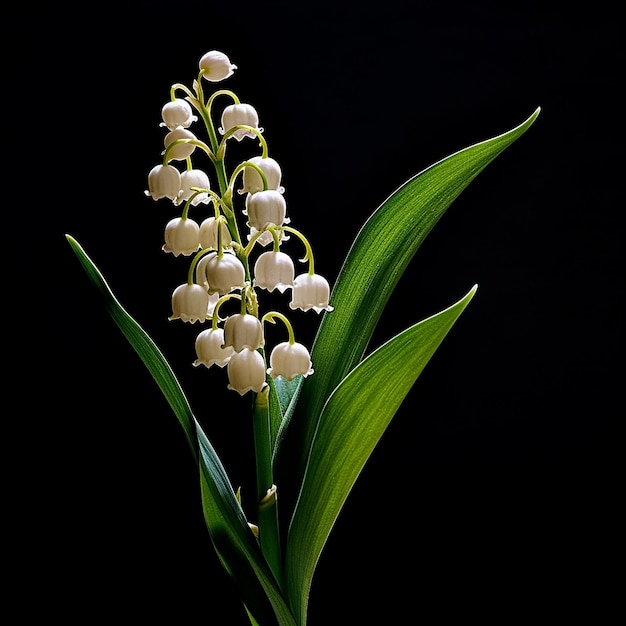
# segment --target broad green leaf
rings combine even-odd
[[[311,443],[323,405],[339,382],[362,358],[385,305],[403,272],[425,238],[453,201],[462,191],[490,162],[528,130],[540,113],[539,107],[530,117],[512,130],[459,151],[427,168],[397,189],[371,216],[358,234],[345,260],[331,294],[330,302],[335,307],[333,312],[324,314],[312,350],[315,375],[304,379],[294,414],[280,456],[286,456],[296,485],[303,474]]]
[[[322,412],[311,449],[311,454],[288,534],[286,553],[286,575],[288,595],[298,623],[305,626],[309,592],[314,571],[323,548],[343,505],[359,474],[406,395],[452,326],[474,295],[477,287],[473,287],[464,297],[452,306],[404,331],[383,345],[366,358],[345,377],[331,395]]]
[[[70,235],[65,236],[86,272],[88,276],[104,297],[104,303],[107,310],[113,319],[152,375],[182,426],[194,458],[197,462],[197,448],[195,420],[192,411],[185,395],[178,381],[169,364],[159,349],[148,335],[120,304],[101,273],[79,243]]]

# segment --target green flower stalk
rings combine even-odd
[[[477,291],[475,284],[452,305],[409,327],[375,350],[368,345],[390,294],[423,240],[461,191],[494,159],[528,130],[539,114],[539,108],[522,123],[508,131],[454,153],[411,178],[374,211],[352,243],[332,289],[327,279],[316,273],[312,241],[290,224],[279,162],[271,158],[256,109],[230,90],[220,89],[206,97],[204,86],[228,79],[237,68],[223,52],[210,50],[200,58],[198,75],[190,87],[178,82],[171,85],[169,101],[161,109],[165,148],[158,163],[149,170],[146,196],[175,213],[166,220],[163,252],[191,259],[187,273],[171,294],[172,314],[169,319],[203,326],[190,349],[197,354],[192,366],[204,366],[209,385],[216,366],[227,371],[228,390],[249,397],[253,433],[256,475],[256,507],[244,511],[239,489],[234,487],[200,420],[196,417],[169,363],[138,323],[124,309],[95,265],[74,237],[66,236],[86,272],[103,296],[108,311],[153,376],[180,424],[199,472],[200,494],[207,529],[224,568],[237,584],[245,610],[253,626],[306,626],[312,579],[327,540],[359,474],[418,376]],[[309,348],[296,340],[298,326],[284,312],[260,310],[259,290],[277,291],[295,317],[313,309],[319,322],[313,345]],[[255,148],[247,159],[230,164],[228,147],[235,141]],[[297,488],[297,499],[278,508],[284,475]],[[280,322],[287,339],[269,346],[265,325]],[[306,270],[297,275],[291,249],[293,245],[305,247]],[[220,113],[216,108],[223,99],[226,103]]]

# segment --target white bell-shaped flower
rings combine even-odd
[[[227,55],[219,51],[214,50],[206,53],[202,56],[199,62],[199,66],[200,70],[204,70],[202,77],[211,82],[218,82],[227,78],[232,75],[237,66],[231,63]]]
[[[313,309],[318,313],[323,310],[332,311],[333,307],[329,305],[329,299],[330,289],[328,281],[322,275],[305,273],[295,277],[292,292],[292,299],[289,305],[292,309],[299,309],[306,311]]]
[[[166,127],[171,131],[180,126],[187,128],[191,125],[191,123],[197,120],[197,116],[193,115],[192,107],[186,100],[177,98],[167,103],[162,107],[161,115],[163,121],[159,124]]]
[[[197,192],[190,189],[193,187],[201,189],[210,189],[210,181],[208,176],[204,171],[197,169],[185,170],[181,175],[181,179],[179,196],[174,202],[175,205],[180,205],[188,200]],[[210,200],[208,193],[197,193],[191,201],[191,205],[196,206],[201,203],[208,204]]]
[[[181,143],[172,147],[170,151],[167,154],[168,160],[184,160],[192,154],[196,147],[196,145],[192,143]],[[182,127],[178,127],[166,134],[164,141],[165,149],[177,140],[187,139],[188,140],[197,140],[196,136],[190,131]]]
[[[169,319],[172,320],[180,319],[184,322],[196,323],[196,321],[205,322],[209,303],[209,295],[203,286],[196,284],[182,284],[175,289],[172,295],[172,308],[173,312]]]
[[[158,200],[162,198],[167,198],[174,200],[177,198],[181,188],[181,175],[177,168],[171,165],[157,165],[150,170],[148,177],[148,188],[145,192],[146,196],[151,196],[154,200]]]
[[[247,160],[258,166],[263,172],[267,180],[267,188],[279,191],[282,194],[285,190],[281,185],[282,171],[279,165],[274,159],[267,157],[256,156]],[[258,171],[252,166],[245,166],[243,173],[243,186],[239,193],[255,193],[264,190],[262,178]]]
[[[242,396],[249,391],[261,392],[266,383],[265,361],[258,351],[246,349],[232,355],[227,365],[227,372],[229,380],[228,389],[236,391]]]
[[[194,366],[205,365],[207,368],[217,364],[220,367],[224,367],[235,352],[233,348],[229,346],[223,346],[224,342],[224,331],[220,328],[209,328],[202,331],[197,337],[195,341],[195,346],[197,358],[193,363]]]
[[[270,226],[280,226],[284,224],[286,220],[286,202],[283,196],[278,191],[269,189],[252,194],[247,194],[245,204],[248,219],[247,223],[250,228],[254,228],[258,230],[264,230]]]
[[[255,108],[248,104],[240,103],[227,106],[223,111],[221,118],[221,128],[219,128],[219,133],[224,134],[235,126],[244,125],[257,129],[260,133],[264,130],[258,126],[259,120],[257,112]],[[229,137],[233,137],[240,142],[245,137],[255,138],[255,133],[246,129],[238,129]]]
[[[208,217],[201,222],[200,227],[200,244],[203,249],[218,249],[218,220],[214,217]],[[221,245],[223,249],[231,247],[232,239],[230,232],[226,223],[220,220],[221,226]]]
[[[175,256],[183,255],[188,256],[197,252],[200,244],[199,225],[193,219],[187,218],[177,217],[170,220],[165,227],[165,242],[162,248],[165,252],[171,253]]]
[[[272,292],[276,288],[281,294],[287,289],[293,286],[295,270],[293,261],[289,255],[280,251],[269,251],[261,254],[257,259],[254,268],[254,285]]]
[[[308,349],[302,344],[296,342],[292,343],[286,341],[276,345],[272,351],[270,358],[270,367],[267,371],[270,376],[275,379],[278,375],[290,381],[297,375],[302,375],[306,377],[314,372]]]
[[[221,256],[212,253],[205,266],[206,277],[208,285],[208,294],[218,293],[223,296],[237,288],[242,288],[245,284],[245,269],[241,261],[234,254],[226,253]]]
[[[240,352],[245,348],[253,350],[264,346],[263,330],[261,321],[255,316],[250,313],[230,315],[224,324],[224,345],[232,347],[236,352]]]

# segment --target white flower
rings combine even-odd
[[[258,166],[264,172],[268,185],[268,189],[278,190],[280,193],[284,193],[284,188],[280,186],[282,175],[282,171],[279,165],[274,159],[267,157],[256,156],[247,160]],[[254,193],[264,190],[263,181],[258,171],[253,166],[245,166],[243,173],[243,186],[239,193]]]
[[[276,345],[270,356],[270,368],[266,371],[273,378],[281,376],[288,380],[292,380],[296,375],[302,375],[305,377],[313,373],[312,365],[309,352],[305,346],[297,342],[291,343],[286,341]]]
[[[228,389],[236,391],[243,396],[246,392],[251,391],[260,392],[266,384],[266,378],[265,363],[258,351],[245,348],[240,352],[232,355],[227,365],[227,371],[229,380]]]
[[[199,66],[200,70],[204,70],[202,77],[211,82],[218,82],[227,78],[232,75],[237,66],[232,64],[227,56],[222,52],[214,50],[206,53],[202,56],[199,62]]]
[[[205,322],[209,303],[209,295],[204,287],[197,284],[182,284],[175,289],[172,295],[172,307],[173,313],[169,318],[169,320],[181,319],[182,321],[194,323],[197,321]]]
[[[198,358],[193,362],[194,367],[203,364],[208,368],[215,364],[220,367],[224,367],[234,353],[234,349],[229,346],[223,346],[224,340],[224,331],[220,328],[208,328],[200,333],[197,337],[195,343],[196,354]]]
[[[236,352],[240,352],[245,348],[253,350],[264,346],[263,328],[261,322],[255,315],[245,313],[232,315],[224,322],[224,346],[231,346]]]
[[[218,222],[215,217],[209,217],[204,219],[200,225],[200,244],[203,249],[211,249],[218,250]],[[226,223],[221,221],[221,243],[222,249],[231,247],[232,240],[230,232]]]
[[[239,103],[228,106],[224,109],[221,118],[222,127],[218,130],[221,134],[225,134],[229,130],[238,125],[244,125],[256,128],[259,132],[263,132],[263,129],[258,127],[259,118],[256,109],[248,104]],[[233,137],[240,142],[245,137],[256,137],[255,133],[246,129],[238,129],[229,137]]]
[[[234,254],[226,253],[221,256],[209,253],[211,258],[209,258],[205,265],[206,277],[208,284],[208,294],[218,293],[224,295],[237,288],[242,288],[245,284],[245,269],[242,263]]]
[[[330,290],[329,285],[326,279],[320,275],[304,273],[298,276],[294,279],[292,294],[292,300],[289,306],[293,309],[300,309],[306,311],[312,308],[318,313],[323,310],[332,311],[333,307],[328,304]]]
[[[179,192],[179,196],[175,199],[174,204],[179,205],[185,202],[196,192],[190,189],[194,187],[201,189],[210,189],[210,181],[208,176],[204,171],[197,169],[185,170],[181,175],[181,187]],[[201,203],[208,204],[210,200],[208,193],[198,193],[191,201],[191,206],[196,206]]]
[[[294,276],[294,263],[290,256],[280,251],[269,251],[263,253],[258,257],[254,267],[254,285],[272,292],[276,288],[281,294],[287,289],[293,286]]]
[[[177,256],[181,254],[188,256],[196,252],[199,247],[199,226],[193,219],[187,218],[177,217],[170,220],[167,224],[165,230],[165,243],[162,248],[164,252],[170,252]]]
[[[149,189],[145,191],[146,196],[151,196],[154,200],[158,200],[162,198],[167,198],[174,200],[178,196],[181,186],[181,178],[180,173],[176,167],[169,165],[157,165],[151,169],[148,175],[148,185]]]
[[[197,116],[193,115],[191,105],[185,100],[177,98],[165,104],[162,108],[161,114],[163,121],[159,126],[166,126],[169,130],[173,130],[179,126],[188,128],[192,122],[197,120]]]
[[[262,231],[272,225],[276,226],[280,226],[284,224],[286,220],[286,203],[284,198],[277,190],[265,190],[252,194],[248,194],[245,201],[246,213],[248,217],[248,226]]]
[[[195,144],[189,143],[182,143],[174,146],[172,148],[167,154],[168,160],[184,160],[193,153],[196,147]],[[164,139],[164,143],[166,150],[174,141],[184,139],[193,140],[197,140],[196,136],[190,131],[182,127],[178,127],[167,134]]]

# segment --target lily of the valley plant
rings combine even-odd
[[[198,76],[190,86],[175,82],[161,111],[164,150],[148,169],[146,195],[172,211],[164,229],[163,253],[189,258],[188,272],[171,291],[172,320],[198,326],[193,366],[206,369],[207,384],[226,384],[233,394],[250,395],[251,418],[240,423],[253,428],[257,491],[254,510],[245,510],[237,487],[233,486],[205,427],[198,421],[170,365],[152,340],[118,302],[100,272],[74,237],[65,235],[87,273],[103,295],[108,311],[155,379],[183,429],[199,473],[199,485],[206,526],[222,564],[237,585],[251,625],[306,626],[310,588],[318,560],[340,511],[368,458],[420,373],[476,292],[476,284],[451,306],[416,323],[370,352],[367,347],[388,298],[418,247],[452,202],[477,174],[533,124],[540,110],[509,131],[456,152],[415,175],[387,198],[369,217],[349,249],[332,290],[326,278],[316,272],[314,244],[297,226],[297,206],[292,213],[286,202],[280,164],[269,151],[256,109],[229,89],[215,89],[215,84],[229,78],[237,68],[223,52],[211,50],[200,58]],[[297,323],[313,316],[318,324],[312,347],[299,342]],[[297,487],[297,497],[282,501],[278,466]],[[235,142],[250,146],[250,155],[240,163],[229,163],[229,147]],[[285,309],[262,311],[263,291],[284,297]],[[266,345],[268,323],[283,331],[283,341]],[[290,443],[290,455],[284,453],[286,435]]]

